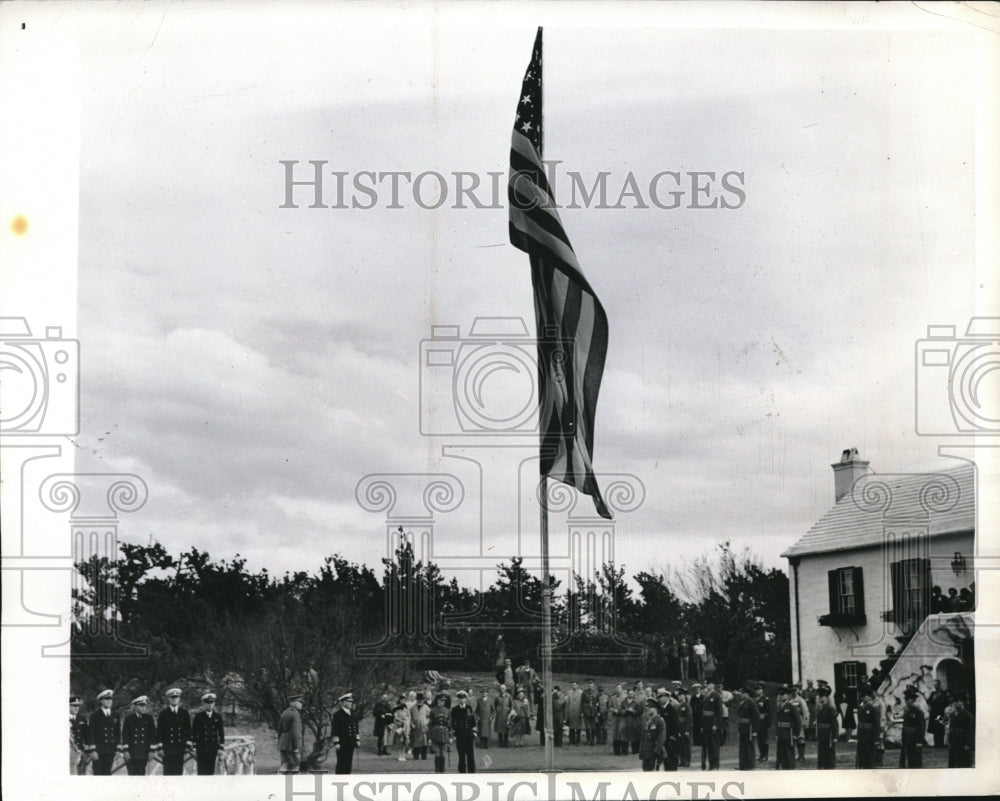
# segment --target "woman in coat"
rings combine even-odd
[[[392,725],[393,737],[393,743],[397,753],[397,761],[406,761],[406,752],[408,748],[411,724],[410,710],[406,705],[406,697],[402,695],[393,711],[393,721]]]
[[[523,690],[519,690],[516,695],[512,703],[511,710],[508,715],[508,721],[510,732],[513,738],[515,747],[523,747],[523,736],[528,730],[529,707],[526,699],[526,695]]]

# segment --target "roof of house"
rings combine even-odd
[[[846,493],[804,536],[781,555],[789,557],[882,545],[885,525],[907,520],[928,525],[931,536],[970,531],[975,529],[975,476],[972,464],[937,473],[883,474],[870,473],[859,478],[850,492]]]

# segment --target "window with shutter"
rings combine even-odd
[[[892,586],[893,609],[883,613],[883,619],[889,622],[894,622],[908,632],[915,630],[922,622],[930,610],[931,582],[930,559],[916,558],[890,563],[890,574]]]
[[[864,610],[862,573],[861,567],[846,567],[828,571],[829,613],[819,617],[819,624],[825,626],[844,626],[863,625],[866,621]]]

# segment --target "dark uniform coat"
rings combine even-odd
[[[753,770],[755,766],[755,751],[753,741],[753,737],[758,727],[759,711],[756,703],[752,698],[744,697],[741,701],[736,711],[739,748],[739,755],[738,770]]]
[[[86,750],[88,739],[89,721],[86,715],[82,712],[78,712],[75,717],[70,718],[70,730],[71,742],[75,745],[78,750],[82,751]]]
[[[567,704],[565,696],[558,690],[554,690],[552,699],[553,721],[553,738],[555,746],[562,746],[566,714]]]
[[[431,709],[430,713],[429,728],[429,738],[434,750],[435,754],[444,754],[444,749],[450,739],[450,722],[451,718],[449,708],[435,704]]]
[[[373,734],[377,741],[377,749],[380,754],[383,750],[383,740],[387,726],[391,724],[393,718],[392,713],[392,709],[388,702],[381,699],[375,703],[373,711],[374,721],[374,725]]]
[[[864,705],[857,710],[857,745],[856,768],[875,768],[876,751],[880,743],[882,732],[882,727],[878,708],[873,705]]]
[[[923,768],[922,747],[925,741],[926,727],[926,719],[922,710],[915,706],[907,706],[904,710],[902,717],[902,730],[899,767],[903,768],[907,767],[914,768]]]
[[[701,716],[703,757],[702,762],[710,769],[718,769],[720,762],[720,732],[723,725],[723,718],[724,706],[721,694],[715,690],[704,695]]]
[[[695,694],[690,697],[690,705],[692,712],[692,725],[693,741],[695,745],[702,745],[702,712],[704,705],[704,696],[700,694]]]
[[[663,769],[667,771],[677,771],[680,757],[679,742],[680,731],[679,718],[679,704],[675,699],[669,698],[661,705],[660,715],[664,722],[665,728],[665,745],[663,758]]]
[[[218,752],[224,746],[224,728],[221,715],[214,711],[210,714],[206,709],[195,714],[192,723],[192,738],[195,745],[198,770],[198,775],[213,775]]]
[[[642,722],[642,730],[639,756],[644,771],[653,771],[656,765],[656,761],[665,755],[665,745],[666,729],[664,721],[654,710],[643,717]]]
[[[690,704],[686,699],[678,702],[678,759],[680,768],[690,766],[692,739],[693,715]]]
[[[109,775],[121,740],[120,718],[112,712],[106,715],[104,709],[97,709],[90,715],[87,740],[89,750],[97,755],[93,767],[93,775]]]
[[[817,763],[819,769],[836,769],[836,744],[839,733],[838,715],[835,707],[829,702],[823,705],[817,704],[815,716],[815,722],[817,746]]]
[[[477,730],[477,723],[474,710],[469,706],[457,705],[450,710],[451,729],[454,734],[456,747],[458,754],[458,772],[463,773],[475,773],[474,742]]]
[[[759,756],[762,761],[766,761],[769,754],[769,733],[771,725],[773,721],[773,707],[770,699],[764,694],[760,694],[755,700],[758,706],[759,714],[757,733]]]
[[[975,725],[973,715],[966,709],[956,710],[950,716],[948,720],[948,749],[949,767],[972,767],[973,763]]]
[[[183,755],[192,736],[191,719],[188,711],[183,707],[178,707],[176,713],[168,707],[160,711],[157,721],[157,739],[161,746],[165,756]]]
[[[122,726],[122,743],[124,750],[128,751],[132,759],[147,760],[152,745],[156,744],[156,724],[153,716],[147,713],[135,712],[129,714],[124,718]]]
[[[89,721],[87,743],[98,755],[113,754],[117,753],[121,738],[120,719],[113,711],[106,715],[103,709],[97,709],[91,715]]]
[[[192,723],[192,739],[198,753],[216,753],[224,746],[224,728],[221,715],[215,711],[210,715],[204,710],[195,714]]]
[[[337,760],[335,770],[335,774],[350,774],[355,749],[359,743],[359,734],[357,717],[343,708],[339,708],[332,716],[331,723],[331,734],[333,743],[337,751]]]
[[[797,705],[789,700],[780,705],[776,717],[776,769],[795,769],[795,757],[794,742],[800,735],[802,731],[801,717]]]
[[[179,706],[175,713],[169,706],[160,712],[157,721],[157,739],[162,748],[163,758],[163,775],[181,775],[183,771],[183,762],[188,743],[192,738],[190,713],[184,708]]]

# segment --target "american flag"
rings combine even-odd
[[[525,73],[513,129],[508,194],[510,212],[509,229],[511,244],[529,254],[534,292],[538,346],[541,475],[552,477],[592,496],[598,513],[608,519],[612,517],[601,495],[592,466],[595,413],[608,345],[607,319],[603,307],[584,276],[559,217],[542,162],[542,31],[539,27],[530,64]]]

